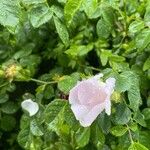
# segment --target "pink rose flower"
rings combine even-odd
[[[115,78],[108,78],[105,83],[99,80],[101,76],[102,78],[103,74],[99,74],[86,80],[84,80],[80,82],[74,87],[70,90],[69,99],[69,103],[71,104],[71,108],[77,120],[79,120],[80,124],[84,127],[87,127],[91,125],[92,123],[103,110],[109,115],[111,114],[111,103],[110,98],[114,90],[115,84]]]

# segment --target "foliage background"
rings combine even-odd
[[[150,149],[150,93],[149,89],[150,81],[150,0],[57,0],[1,0],[0,3],[0,89],[0,148],[4,150],[28,149],[33,150],[69,150],[73,149],[90,150],[146,150]],[[100,72],[104,73],[103,81],[110,76],[115,77],[117,81],[115,91],[112,97],[112,115],[108,116],[104,113],[100,114],[91,127],[85,128],[81,127],[74,117],[71,111],[67,100],[69,91],[76,83],[79,80],[94,75]],[[35,116],[31,117],[21,109],[20,105],[23,100],[29,98],[35,100],[40,106],[40,110]]]

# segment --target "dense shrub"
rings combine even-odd
[[[7,150],[27,149],[34,150],[72,150],[76,149],[87,150],[146,150],[150,149],[150,87],[149,89],[150,81],[150,0],[0,0],[0,100],[0,149]],[[111,115],[109,116],[104,112],[101,113],[90,127],[83,128],[76,119],[70,108],[68,101],[69,92],[76,84],[80,80],[94,75],[100,73],[104,74],[103,80],[105,81],[108,77],[114,77],[116,81],[115,91],[111,98],[112,104]],[[30,117],[28,113],[21,109],[21,102],[27,99],[31,99],[39,104],[39,110],[37,114]]]

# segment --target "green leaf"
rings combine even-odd
[[[57,135],[65,138],[67,134],[68,135],[69,134],[69,130],[68,126],[64,124],[64,113],[65,107],[67,104],[65,100],[64,100],[57,99],[53,101],[48,105],[47,106],[44,113],[45,121],[47,125],[47,129],[50,131],[52,131],[56,132]]]
[[[36,122],[38,121],[34,119],[30,122],[30,130],[33,135],[38,136],[42,136],[44,133],[43,134],[42,130],[40,126],[40,123]]]
[[[116,110],[115,114],[112,115],[114,115],[112,119],[113,119],[112,122],[113,120],[116,124],[123,125],[129,122],[131,118],[131,112],[129,108],[124,104],[120,104],[116,106]]]
[[[147,26],[150,26],[150,2],[149,4],[147,0],[147,4],[146,11],[144,17],[144,21]]]
[[[110,131],[112,135],[117,136],[123,136],[127,131],[128,130],[126,126],[123,126],[119,125],[117,126],[113,126],[115,127],[111,128],[111,131]]]
[[[148,58],[147,59],[144,64],[143,67],[143,71],[145,71],[149,69],[150,69],[150,57]]]
[[[114,13],[115,15],[114,9],[110,6],[106,4],[101,6],[102,11],[101,14],[102,12],[102,17],[104,20],[109,26],[110,27],[112,27],[114,24],[114,16],[115,18]]]
[[[59,3],[65,4],[67,0],[58,0]]]
[[[111,55],[109,59],[112,61],[119,62],[125,61],[125,58],[123,56],[115,55]]]
[[[135,142],[133,143],[132,143],[128,149],[129,150],[148,150],[145,146],[139,143]]]
[[[54,93],[54,89],[51,85],[47,85],[44,90],[44,94],[43,92],[44,96],[44,98],[47,99],[49,99],[55,96]]]
[[[127,91],[131,88],[132,84],[132,75],[130,71],[124,71],[124,72],[116,76],[116,88],[115,86],[116,90],[116,91],[123,92]]]
[[[57,148],[55,150],[59,149],[57,150],[71,150],[72,148],[70,144],[68,143],[66,143],[62,141],[58,142],[57,141],[55,148]],[[51,149],[44,149],[47,150],[53,150],[55,149],[53,148]]]
[[[91,51],[93,48],[93,43],[89,43],[88,45],[71,45],[71,47],[67,50],[65,52],[66,54],[73,58],[76,58],[78,55],[79,57],[87,55],[87,53]]]
[[[42,146],[43,146],[43,142],[41,138],[33,137],[32,142],[30,145],[30,148],[28,149],[33,150],[39,150],[43,149]]]
[[[65,100],[57,99],[55,100],[54,100],[49,104],[47,106],[45,110],[44,115],[46,123],[50,124],[51,122],[55,120],[55,119],[58,115],[64,108],[66,104],[66,101]]]
[[[16,124],[16,120],[13,116],[5,115],[1,118],[1,120],[0,125],[1,129],[8,132],[9,131],[13,130],[14,129]]]
[[[124,72],[116,76],[117,81],[116,84],[116,90],[122,92],[128,91],[128,96],[130,104],[130,106],[134,111],[138,111],[137,110],[139,107],[141,103],[141,97],[140,93],[139,80],[138,75],[131,71],[124,71]]]
[[[122,72],[126,70],[131,70],[129,68],[129,64],[125,62],[121,62],[111,61],[110,59],[109,63],[110,65],[113,69],[114,70],[118,72]]]
[[[144,27],[144,22],[141,20],[136,20],[132,22],[129,27],[129,34],[133,35],[136,34],[141,31]]]
[[[54,91],[54,89],[52,85],[44,85],[46,84],[38,86],[38,88],[36,90],[36,94],[37,98],[39,96],[46,98],[44,99],[50,99],[55,96]]]
[[[71,23],[76,12],[77,12],[81,5],[83,1],[84,0],[75,0],[77,1],[73,0],[68,0],[65,6],[64,10],[64,14],[66,21],[69,27]]]
[[[20,131],[18,135],[17,140],[20,146],[24,148],[25,149],[29,149],[30,146],[32,142],[32,137],[30,133],[29,129],[24,129]]]
[[[101,50],[100,57],[102,65],[105,66],[107,63],[108,62],[108,58],[112,55],[111,51],[107,50]]]
[[[35,4],[33,5],[43,3],[46,1],[44,0],[21,0],[22,3],[26,5],[32,5]]]
[[[2,24],[4,26],[10,27],[10,30],[11,28],[13,32],[14,32],[19,22],[20,9],[19,0],[1,0],[0,3],[0,24]]]
[[[144,108],[142,112],[142,113],[144,116],[145,120],[149,120],[150,118],[150,108]]]
[[[149,43],[150,45],[150,30],[149,29],[145,29],[139,33],[136,37],[135,39],[136,47],[137,47],[139,51],[143,51],[148,45]]]
[[[139,142],[143,145],[147,147],[149,150],[150,148],[150,141],[149,143],[150,136],[150,132],[147,130],[143,131],[140,131],[139,134]]]
[[[146,124],[145,119],[143,114],[138,110],[137,113],[136,111],[133,117],[134,120],[141,125],[141,126],[146,127]]]
[[[30,67],[33,69],[29,71],[33,71],[37,65],[39,64],[41,60],[39,56],[35,55],[31,55],[26,57],[25,57],[21,59],[20,60],[20,64],[25,67],[28,67],[30,70]],[[33,68],[34,66],[34,69]],[[25,69],[24,68],[24,70],[25,70]]]
[[[58,82],[58,87],[63,93],[68,94],[69,94],[69,91],[76,85],[78,80],[80,79],[73,76],[64,76],[62,80]]]
[[[30,125],[30,117],[28,115],[24,114],[24,116],[23,114],[20,120],[20,128],[21,130],[24,129],[28,128]]]
[[[7,114],[11,114],[15,113],[18,109],[18,105],[15,103],[10,101],[8,102],[7,102],[3,104],[2,104],[1,108],[2,112],[6,113]]]
[[[133,122],[129,124],[129,128],[134,132],[136,132],[138,129],[138,124],[135,122]]]
[[[96,12],[98,5],[98,0],[84,0],[83,3],[83,8],[85,12],[89,18],[92,18],[94,13]]]
[[[50,8],[55,15],[61,20],[64,20],[63,11],[64,10],[60,7],[56,5],[52,5]]]
[[[99,127],[97,123],[94,123],[91,127],[91,141],[95,146],[97,149],[102,149],[104,145],[105,141],[105,137],[103,133],[101,128]]]
[[[23,50],[18,51],[14,54],[13,58],[16,59],[22,58],[28,56],[32,53],[32,49],[33,48],[29,47],[33,45],[27,45],[27,46],[22,49]]]
[[[130,103],[130,107],[135,111],[137,111],[139,107],[141,104],[142,100],[141,99],[140,90],[139,83],[139,79],[137,75],[135,73],[131,72],[132,78],[131,76],[131,81],[132,85],[128,91],[128,98]]]
[[[110,34],[111,28],[107,22],[102,19],[100,19],[97,23],[96,28],[97,34],[99,38],[103,39],[107,39],[108,38]]]
[[[9,98],[9,95],[5,93],[0,93],[0,104],[7,102]]]
[[[38,6],[32,8],[29,13],[29,18],[33,27],[37,28],[43,24],[47,22],[51,19],[53,14],[48,5],[46,4],[41,4],[37,5]]]
[[[65,25],[56,17],[54,17],[54,21],[56,28],[58,34],[63,43],[67,46],[69,45],[69,34]]]
[[[79,128],[79,129],[75,134],[75,138],[76,144],[77,148],[76,146],[77,149],[85,146],[88,144],[90,137],[90,128]]]
[[[98,120],[99,129],[100,127],[104,133],[107,134],[110,132],[111,124],[111,120],[109,116],[104,112],[102,112],[98,117],[97,121]]]
[[[70,104],[67,104],[64,111],[64,114],[68,114],[64,117],[64,119],[67,124],[72,130],[76,132],[79,128],[80,126],[79,122],[77,121],[71,109]]]

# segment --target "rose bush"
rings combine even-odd
[[[0,0],[0,149],[5,150],[76,150],[146,150],[150,149],[150,81],[150,0]]]

